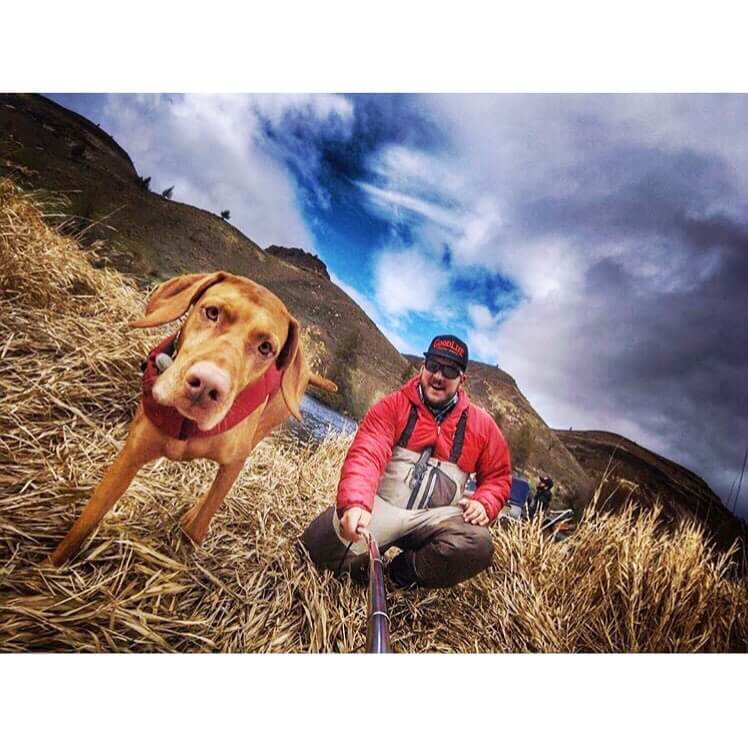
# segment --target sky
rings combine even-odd
[[[384,94],[216,95],[52,94],[51,98],[100,124],[130,155],[140,176],[150,176],[154,192],[174,186],[173,199],[216,212],[229,208],[233,224],[262,247],[275,244],[305,248],[323,259],[335,283],[356,300],[400,352],[420,354],[436,333],[451,332],[468,341],[471,358],[499,366],[510,374],[544,420],[554,428],[597,429],[616,432],[700,474],[731,508],[748,440],[748,333],[745,325],[748,299],[748,96],[737,94]],[[748,518],[748,475],[736,511]]]

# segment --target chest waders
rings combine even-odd
[[[374,500],[369,528],[380,547],[389,545],[408,534],[427,525],[436,524],[453,517],[461,517],[462,511],[457,503],[462,497],[469,474],[460,469],[457,464],[463,447],[468,417],[468,408],[464,410],[458,422],[450,454],[446,460],[439,460],[433,457],[434,444],[420,453],[406,448],[419,415],[416,406],[412,405],[407,424],[397,443],[379,484]],[[351,546],[351,552],[355,554],[366,553],[367,547],[365,541],[358,541]],[[341,540],[339,519],[335,513],[333,520],[335,531]]]

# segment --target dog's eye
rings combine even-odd
[[[264,341],[259,345],[258,349],[261,355],[266,357],[272,355],[273,351],[272,345],[269,341]]]
[[[214,321],[218,320],[219,314],[219,308],[215,306],[207,306],[204,310],[206,316],[209,320]]]

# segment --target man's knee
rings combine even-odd
[[[350,549],[338,536],[334,529],[333,518],[334,507],[330,507],[313,520],[302,535],[301,542],[315,565],[321,570],[331,570],[336,576],[347,573],[356,581],[361,581],[368,565],[368,554],[358,555],[351,553]]]
[[[324,567],[337,555],[339,541],[334,531],[332,516],[335,507],[330,507],[314,519],[302,534],[301,543],[307,551],[311,559],[316,565]]]
[[[491,534],[487,528],[466,523],[462,519],[453,523],[448,532],[442,536],[446,552],[458,558],[476,573],[490,567],[494,550]]]
[[[460,517],[455,520],[445,522],[434,539],[415,553],[414,562],[419,584],[429,587],[449,587],[466,580],[485,570],[490,566],[493,554],[493,544],[491,535],[487,528],[467,524]]]
[[[482,570],[489,568],[493,559],[494,549],[493,538],[487,528],[483,527],[482,526],[478,541],[478,556],[482,566]]]

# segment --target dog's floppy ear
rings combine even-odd
[[[129,323],[129,327],[138,328],[157,327],[177,319],[184,314],[193,302],[209,287],[225,279],[226,274],[221,271],[208,274],[191,274],[178,276],[159,285],[150,297],[147,303],[145,317]]]
[[[300,397],[304,394],[299,392],[299,387],[303,365],[303,354],[300,346],[299,323],[291,316],[289,320],[288,335],[286,341],[276,361],[276,365],[282,370],[281,392],[286,405],[291,413],[297,420],[302,421],[300,410]]]

